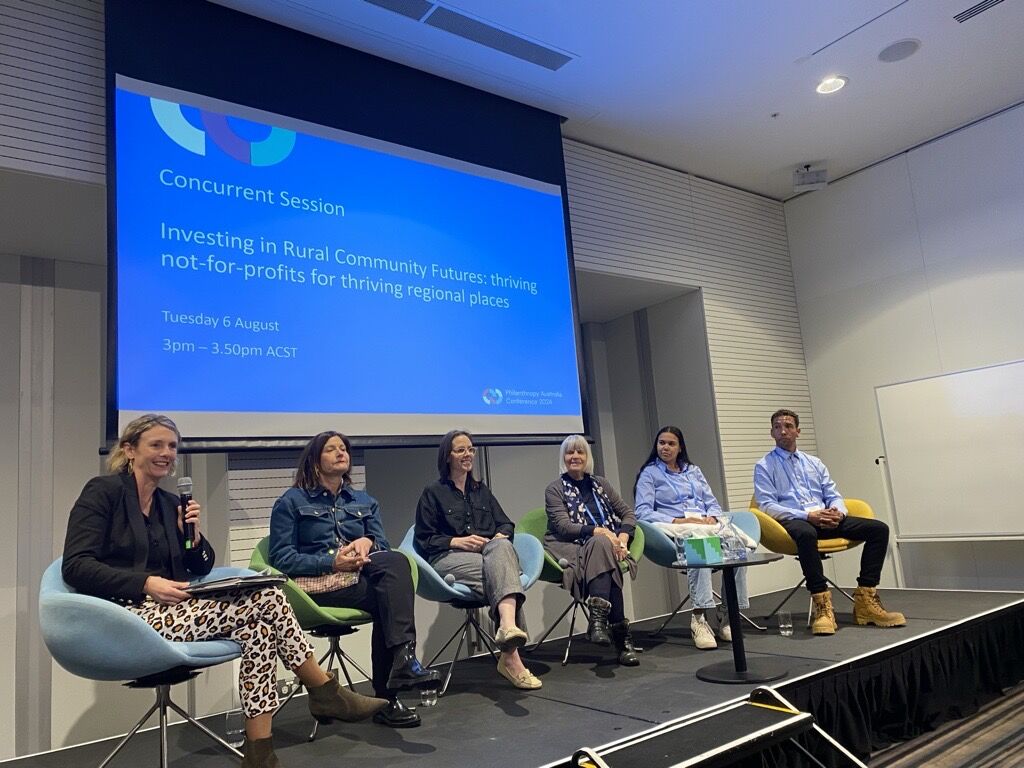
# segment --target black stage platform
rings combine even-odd
[[[539,692],[518,692],[497,674],[488,656],[459,664],[447,695],[432,709],[420,709],[424,724],[417,729],[395,730],[369,723],[325,725],[314,743],[306,743],[310,722],[304,699],[295,699],[275,718],[275,744],[284,768],[322,768],[326,765],[407,766],[422,768],[461,766],[559,767],[580,746],[598,747],[660,724],[746,697],[753,686],[706,683],[697,679],[694,672],[711,661],[732,659],[728,644],[714,651],[697,651],[689,640],[689,613],[678,616],[660,638],[647,634],[661,622],[650,621],[637,625],[636,641],[644,650],[639,668],[622,668],[611,662],[611,655],[577,638],[568,667],[559,666],[565,641],[549,642],[526,660],[545,685]],[[804,626],[807,604],[805,595],[790,600],[796,628],[793,638],[780,637],[772,626],[768,633],[745,632],[748,658],[774,657],[786,663],[788,676],[771,684],[796,707],[812,713],[820,725],[861,758],[891,742],[911,738],[947,720],[966,715],[1024,677],[1024,593],[909,590],[883,590],[886,607],[906,613],[909,625],[894,630],[853,625],[850,602],[835,594],[840,628],[835,637],[812,637]],[[203,768],[237,764],[197,731],[174,725],[170,730],[172,766]],[[98,765],[116,742],[111,740],[8,761],[11,768],[49,768]],[[113,762],[111,768],[158,764],[158,733],[150,731],[137,736]],[[750,616],[768,612],[782,593],[754,598]],[[800,761],[781,752],[769,756],[768,765],[801,765]],[[210,717],[206,724],[220,732],[222,717]]]

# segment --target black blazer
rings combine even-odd
[[[80,592],[125,603],[142,602],[145,598],[143,587],[149,574],[146,570],[149,553],[148,536],[139,501],[137,486],[133,475],[123,472],[118,474],[95,477],[87,483],[71,511],[65,542],[62,571],[65,582]],[[184,535],[178,529],[178,497],[158,487],[154,494],[150,514],[158,514],[167,536],[172,579],[186,582],[190,577],[208,574],[214,565],[215,552],[204,536],[196,549],[184,550]]]

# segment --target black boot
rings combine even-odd
[[[395,696],[386,707],[373,716],[373,722],[395,728],[410,728],[419,726],[421,722],[420,718],[414,710],[407,707]]]
[[[609,632],[608,618],[612,603],[602,597],[588,597],[587,601],[590,621],[588,629],[588,638],[592,643],[604,647],[611,645],[611,639]]]
[[[632,638],[629,628],[629,622],[626,618],[621,622],[610,625],[612,637],[615,647],[618,652],[618,659],[620,665],[627,666],[638,666],[640,662],[633,644]]]
[[[418,687],[437,687],[440,679],[438,671],[425,668],[415,656],[415,642],[408,642],[393,649],[393,662],[387,683],[387,689],[395,691]]]

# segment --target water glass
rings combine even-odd
[[[229,709],[225,714],[225,741],[233,747],[238,748],[244,744],[245,736],[243,713],[241,709]]]
[[[791,637],[793,634],[793,621],[791,612],[787,610],[780,610],[777,614],[779,633],[785,637]]]
[[[438,699],[438,689],[432,687],[430,688],[424,688],[420,690],[420,704],[424,707],[433,707],[437,705]]]

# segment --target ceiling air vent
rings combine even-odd
[[[425,20],[426,24],[518,58],[554,71],[571,61],[571,57],[567,55],[439,5],[436,10]]]
[[[573,60],[573,56],[503,29],[440,4],[426,0],[364,0],[369,4],[388,10],[524,61],[555,71]]]
[[[955,20],[962,23],[972,18],[1002,2],[1004,0],[982,0],[982,1],[954,16]]]
[[[422,20],[428,11],[433,7],[433,3],[426,0],[364,0],[369,4],[398,13],[411,19],[418,21]]]

